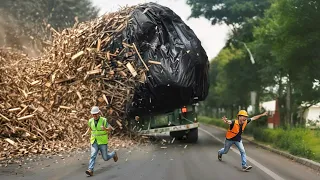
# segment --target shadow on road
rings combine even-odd
[[[99,167],[100,168],[94,171],[94,175],[98,175],[109,171],[113,169],[116,165],[110,164],[106,165],[108,166],[102,166],[101,168],[101,164],[98,164]],[[112,177],[108,176],[108,179],[112,179],[118,177],[116,176]]]
[[[203,132],[199,132],[199,138],[197,142],[195,143],[191,143],[186,140],[178,140],[173,138],[168,135],[162,135],[154,136],[150,137],[151,143],[157,146],[155,147],[161,147],[159,148],[166,146],[166,147],[175,146],[186,146],[186,144],[189,148],[190,146],[197,147],[206,148],[204,147],[215,148],[213,147],[222,148],[223,146],[223,144],[203,134]]]

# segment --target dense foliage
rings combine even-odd
[[[287,125],[299,124],[304,122],[302,118],[298,117],[298,110],[301,104],[306,103],[310,105],[320,102],[320,91],[319,87],[320,73],[319,69],[320,67],[320,51],[318,51],[320,44],[320,14],[319,5],[320,1],[316,0],[231,0],[226,0],[222,1],[218,0],[188,0],[187,3],[191,6],[192,12],[191,16],[196,18],[202,16],[212,21],[212,24],[221,23],[225,23],[232,26],[232,33],[224,48],[221,51],[218,56],[211,61],[210,76],[211,80],[210,95],[202,105],[205,109],[204,113],[208,115],[215,115],[220,117],[222,113],[232,117],[238,107],[247,108],[250,103],[250,92],[254,91],[258,93],[256,105],[262,101],[279,99],[282,124]],[[252,53],[255,60],[255,65],[251,63],[245,44],[247,45]]]

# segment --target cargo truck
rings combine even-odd
[[[154,115],[150,114],[142,117],[136,117],[136,119],[131,121],[131,125],[130,126],[133,131],[137,132],[141,135],[149,136],[168,135],[178,140],[185,140],[191,143],[196,143],[198,139],[198,130],[199,124],[197,120],[197,104],[193,104],[191,105],[187,105],[180,108],[166,113]]]

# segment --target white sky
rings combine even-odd
[[[168,7],[181,17],[184,21],[195,33],[200,40],[208,56],[209,60],[215,57],[223,47],[227,39],[227,35],[229,28],[225,25],[218,25],[212,26],[210,22],[204,18],[193,19],[187,20],[187,19],[191,13],[191,8],[187,5],[185,0],[148,0],[150,1],[142,0],[92,0],[95,6],[100,7],[100,15],[105,14],[103,13],[115,11],[119,9],[119,7],[129,5],[135,5],[140,3],[151,2],[157,2],[157,3]]]

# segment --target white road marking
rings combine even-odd
[[[246,156],[247,160],[248,160],[257,167],[259,168],[274,179],[275,180],[285,180],[285,179],[281,177],[272,171],[256,161],[248,156]],[[200,130],[206,133],[215,139],[223,144],[224,144],[224,141],[220,140],[219,138],[215,136],[211,133],[199,127]],[[239,155],[240,155],[240,152],[236,149],[232,147],[230,149]]]

